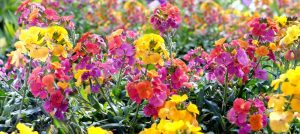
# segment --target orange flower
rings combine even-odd
[[[248,48],[248,42],[244,41],[241,39],[238,40],[240,46],[245,49]]]
[[[272,51],[276,51],[277,49],[277,47],[275,43],[271,43],[270,42],[269,47]]]
[[[255,53],[260,56],[265,56],[269,54],[269,51],[267,47],[265,46],[260,46],[260,47],[256,49]]]
[[[145,80],[146,81],[139,82],[136,86],[137,91],[140,98],[143,99],[148,99],[152,97],[153,95],[153,89],[151,88],[151,84],[150,82]]]
[[[48,91],[48,92],[52,92],[54,89],[53,90],[54,80],[54,76],[51,74],[49,74],[47,75],[42,78],[42,82],[46,87]]]
[[[263,119],[261,118],[263,118],[261,114],[257,114],[255,115],[251,115],[250,118],[249,123],[250,121],[251,130],[256,131],[260,130],[261,128],[262,130],[263,124]]]

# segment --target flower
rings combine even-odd
[[[281,17],[276,16],[275,18],[277,23],[282,24],[280,25],[285,26],[287,21],[287,17],[285,16],[279,16]]]
[[[257,55],[262,56],[267,56],[269,53],[269,51],[267,47],[265,46],[261,46],[257,48],[255,52]]]
[[[114,134],[110,131],[105,130],[100,127],[98,127],[90,126],[87,130],[88,134]]]
[[[56,21],[60,19],[60,18],[57,14],[55,10],[51,9],[47,9],[43,12],[46,14],[46,18],[49,20],[53,20]]]
[[[167,4],[163,4],[159,7],[154,10],[153,14],[150,19],[150,23],[151,23],[154,29],[158,30],[163,33],[167,31],[171,28],[175,29],[178,28],[181,22],[181,18],[179,10],[177,7],[168,3]]]
[[[143,98],[140,98],[136,88],[136,84],[133,82],[131,82],[126,85],[126,89],[131,100],[132,100],[138,104],[140,104],[142,99]]]
[[[169,58],[169,54],[165,47],[164,41],[162,37],[160,35],[154,34],[145,34],[134,42],[136,50],[136,52],[135,56],[140,59],[145,64],[156,64],[163,65],[164,61],[163,62],[163,58]]]
[[[199,114],[199,111],[196,105],[192,103],[190,103],[187,108],[187,110],[193,113],[198,114]]]
[[[249,59],[246,53],[243,49],[238,49],[237,52],[236,56],[238,61],[241,65],[247,65],[249,63]]]
[[[293,119],[293,115],[292,112],[288,111],[284,112],[271,112],[269,118],[270,116],[270,126],[272,130],[273,131],[277,133],[288,132],[289,128],[289,124],[292,120]]]
[[[256,115],[251,115],[250,118],[249,123],[250,121],[251,130],[256,131],[257,131],[263,128],[263,121],[262,118],[264,117],[260,114],[254,114]]]
[[[249,101],[246,101],[246,102],[242,99],[240,98],[238,98],[234,101],[233,106],[234,110],[239,113],[247,113],[249,111],[251,104]]]
[[[185,94],[181,96],[176,94],[172,95],[171,98],[170,96],[171,102],[180,103],[186,101],[188,98],[189,97]]]
[[[18,123],[17,126],[16,126],[20,133],[21,134],[38,134],[38,132],[33,130],[33,129],[28,127],[24,124],[22,123]]]
[[[141,99],[148,99],[152,97],[153,95],[153,90],[151,86],[151,83],[150,82],[145,80],[145,81],[140,82],[136,84],[136,89],[138,94]]]

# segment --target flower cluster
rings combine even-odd
[[[265,115],[265,111],[266,109],[263,102],[260,100],[256,98],[256,99],[246,101],[240,98],[236,98],[233,104],[233,108],[230,109],[227,114],[227,118],[230,122],[231,123],[237,125],[239,128],[238,134],[246,134],[251,132],[252,131],[259,131],[267,125],[267,116]]]
[[[300,108],[299,101],[300,101],[299,94],[300,93],[298,88],[299,86],[300,71],[300,67],[298,66],[294,69],[289,69],[286,73],[282,74],[281,74],[279,78],[272,81],[271,85],[275,91],[279,91],[281,93],[276,93],[270,97],[270,99],[268,103],[268,108],[272,108],[273,110],[270,114],[270,126],[273,131],[279,133],[284,132],[288,132],[289,130],[289,124],[294,118],[294,114],[300,112]]]
[[[90,134],[114,134],[110,131],[105,130],[100,127],[97,127],[91,126],[87,129],[87,133]]]
[[[168,59],[169,57],[169,53],[166,49],[164,42],[164,40],[160,35],[154,34],[145,34],[134,42],[136,50],[136,57],[140,59],[145,64],[154,64],[154,65],[158,64],[162,66],[164,64],[163,60],[164,62],[163,58]]]
[[[166,32],[167,31],[171,28],[174,29],[178,28],[181,22],[181,18],[180,13],[178,7],[175,6],[171,4],[167,3],[164,3],[159,6],[159,7],[155,9],[153,15],[151,16],[150,23],[152,24],[153,28],[158,30],[162,33]]]
[[[31,3],[30,0],[26,0],[22,2],[22,3],[18,8],[16,12],[17,13],[21,13],[21,15],[18,20],[19,25],[32,26],[36,26],[43,27],[48,26],[51,24],[56,24],[63,25],[69,28],[70,29],[74,29],[74,23],[71,21],[70,20],[74,17],[73,15],[67,16],[59,16],[57,12],[53,9],[49,8],[46,8],[40,4],[35,3]]]
[[[159,123],[156,123],[152,124],[150,128],[144,129],[144,130],[139,133],[141,134],[164,133],[186,133],[197,134],[201,134],[201,127],[198,126],[198,123],[195,116],[199,114],[199,111],[196,105],[190,102],[191,103],[186,103],[185,101],[189,98],[185,94],[181,96],[179,95],[171,95],[170,100],[165,102],[165,103],[160,109],[158,113],[158,116],[160,120]]]
[[[18,66],[20,62],[20,60],[23,55],[28,53],[29,57],[35,60],[37,60],[45,62],[49,56],[49,55],[59,57],[67,58],[68,51],[72,50],[72,45],[68,37],[68,33],[66,29],[62,27],[58,26],[51,26],[46,28],[36,27],[31,27],[28,29],[22,30],[19,36],[20,41],[16,42],[15,45],[16,51],[12,51],[8,56],[10,56],[12,60],[11,61],[12,64],[16,64],[16,66]]]

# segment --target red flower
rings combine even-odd
[[[48,91],[49,92],[53,92],[54,78],[55,77],[51,74],[49,74],[47,75],[42,78],[42,82],[45,87],[46,85],[46,87]]]
[[[43,12],[46,14],[46,18],[49,20],[53,20],[56,21],[60,19],[60,18],[57,14],[55,10],[51,9],[47,9]]]
[[[50,103],[52,107],[60,107],[60,106],[62,102],[64,97],[61,92],[62,91],[59,90],[55,91],[55,92],[51,94],[50,99]]]
[[[135,101],[138,105],[139,104],[141,103],[141,98],[140,98],[136,89],[136,84],[132,82],[131,82],[126,85],[126,89],[131,100]]]
[[[234,110],[238,112],[239,113],[247,113],[249,110],[251,106],[251,103],[248,101],[245,102],[243,99],[239,98],[238,98],[234,101],[233,106]]]
[[[140,98],[144,99],[148,99],[152,97],[153,95],[153,89],[151,87],[151,83],[148,81],[141,81],[143,82],[139,82],[136,86],[137,91]]]
[[[87,43],[86,46],[87,52],[94,54],[98,54],[100,51],[100,49],[98,45],[93,43]]]

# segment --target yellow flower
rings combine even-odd
[[[63,46],[61,45],[58,45],[54,46],[54,48],[52,54],[55,56],[64,56],[62,57],[66,58],[68,53],[67,52]]]
[[[219,46],[223,44],[226,40],[226,38],[222,38],[216,41],[215,42],[215,46]]]
[[[182,96],[175,94],[170,97],[171,98],[171,102],[173,102],[178,103],[183,102],[188,99],[188,96],[185,94]]]
[[[101,128],[102,127],[96,127],[93,126],[89,127],[87,131],[88,131],[88,134],[112,134],[112,132],[111,131],[107,131]]]
[[[272,43],[269,44],[269,48],[273,51],[276,51],[277,49],[277,48],[276,44],[272,42]]]
[[[289,124],[293,119],[293,113],[289,111],[285,111],[287,112],[271,112],[270,115],[270,126],[273,132],[274,131],[276,133],[288,132],[289,130]]]
[[[7,133],[0,131],[0,134],[7,134]]]
[[[39,60],[45,62],[48,57],[49,53],[49,51],[47,47],[41,46],[43,47],[37,46],[36,47],[30,50],[29,55],[31,58]]]
[[[290,103],[291,105],[292,110],[296,112],[300,112],[300,96],[299,95],[295,95],[294,97],[293,95],[293,98]]]
[[[57,86],[63,89],[65,89],[70,85],[66,82],[61,82],[61,81],[57,83]]]
[[[192,103],[190,103],[187,108],[188,111],[194,113],[199,114],[199,111],[196,105]]]
[[[77,81],[75,83],[76,86],[80,86],[82,82],[81,76],[84,75],[82,74],[89,71],[85,69],[81,69],[83,70],[77,70],[77,71],[74,75],[74,77]]]
[[[157,129],[157,124],[155,123],[153,124],[152,124],[150,128],[146,129],[145,129],[138,134],[158,134],[159,132]]]
[[[43,41],[44,43],[44,39],[43,37],[45,33],[45,29],[43,28],[37,27],[33,26],[35,27],[30,27],[29,29],[21,30],[21,32],[19,36],[20,41],[22,41],[26,43],[26,45],[30,45],[33,44],[38,45],[42,45]]]
[[[163,65],[164,61],[163,58],[167,59],[168,57],[169,59],[169,54],[165,47],[164,41],[162,37],[160,35],[154,34],[145,34],[134,42],[136,50],[136,57],[142,60],[144,64],[158,64]]]
[[[257,46],[259,42],[257,41],[259,40],[252,40],[252,45],[253,43],[256,47]]]
[[[16,126],[20,133],[21,134],[38,134],[38,132],[37,131],[33,131],[33,129],[28,127],[22,123],[18,123],[17,126]]]
[[[273,106],[274,111],[282,111],[284,110],[284,106],[287,101],[284,96],[280,95],[273,95],[275,96],[271,96],[269,101],[268,104],[268,108],[272,108]]]
[[[275,18],[277,23],[281,24],[282,26],[286,26],[285,25],[287,21],[287,20],[286,16],[279,16],[281,17],[276,16]]]

